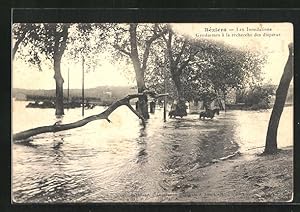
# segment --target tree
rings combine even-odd
[[[42,59],[48,59],[52,63],[54,71],[54,77],[56,85],[56,98],[55,109],[56,107],[55,115],[64,115],[63,98],[63,85],[64,81],[61,72],[61,60],[67,45],[68,35],[68,31],[71,24],[47,23],[42,24],[14,24],[13,30],[14,34],[14,38],[16,39],[13,49],[13,58],[18,49],[24,57],[30,58],[27,60],[32,64],[37,65],[41,71]],[[24,48],[20,49],[20,44]]]
[[[168,70],[166,74],[166,80],[169,93],[173,96],[172,89],[176,91],[175,97],[183,102],[194,100],[203,100],[207,109],[210,102],[215,99],[220,97],[224,100],[228,92],[232,89],[238,89],[243,87],[247,84],[250,84],[261,80],[261,70],[266,60],[265,55],[260,52],[256,52],[242,49],[238,49],[220,42],[209,40],[197,40],[187,37],[182,36],[173,31],[169,25],[160,24],[159,27],[160,30],[164,29],[168,31],[159,39],[154,43],[153,52],[150,58],[149,68],[146,77],[148,85],[160,91],[163,89],[163,82],[164,70]]]
[[[85,72],[95,71],[96,67],[101,65],[98,60],[104,58],[101,58],[102,54],[106,50],[107,45],[105,45],[106,40],[105,38],[105,34],[102,28],[99,27],[99,24],[87,23],[76,23],[71,26],[68,40],[68,44],[65,52],[67,60],[77,63],[82,62],[82,58],[84,58],[85,64],[84,63],[85,68]]]
[[[218,97],[217,93],[215,91],[213,86],[210,82],[210,81],[205,78],[199,77],[199,78],[194,76],[196,75],[191,74],[192,70],[186,69],[183,76],[184,87],[184,91],[186,99],[189,101],[195,101],[193,102],[203,101],[203,105],[206,110],[209,109],[209,105],[212,101]]]
[[[12,60],[14,60],[17,50],[18,52],[19,47],[22,42],[27,43],[29,39],[30,34],[37,33],[38,27],[37,25],[33,24],[23,23],[25,24],[14,24],[12,28],[13,35],[12,35],[14,43],[13,42],[12,51]]]
[[[275,86],[270,84],[261,85],[259,84],[255,84],[255,85],[248,87],[250,88],[241,89],[237,91],[237,102],[241,103],[245,103],[245,106],[250,109],[255,110],[262,109],[266,109],[270,108],[270,104],[269,106],[271,96],[275,94]]]
[[[189,67],[185,70],[188,81],[187,80],[187,85],[197,90],[192,91],[187,89],[190,94],[198,95],[203,100],[208,101],[207,104],[212,100],[218,97],[220,97],[226,101],[226,96],[229,91],[233,89],[240,89],[249,84],[249,85],[261,80],[261,70],[266,60],[266,56],[263,53],[240,49],[238,49],[226,44],[214,41],[203,41],[195,45],[200,49]]]
[[[159,39],[154,42],[149,59],[148,67],[145,72],[145,83],[147,88],[152,91],[152,90],[156,92],[157,93],[162,93],[166,92],[169,94],[168,97],[171,100],[176,99],[178,96],[176,88],[172,79],[172,76],[169,70],[168,66],[168,62],[166,58],[165,57],[165,48],[161,41]]]
[[[178,110],[183,111],[186,115],[185,97],[183,84],[181,78],[184,69],[188,67],[190,63],[198,52],[199,50],[189,39],[183,36],[179,35],[174,32],[169,24],[165,25],[160,26],[161,31],[166,29],[166,33],[162,33],[162,40],[164,41],[165,49],[165,58],[168,64],[168,68],[177,91],[177,97],[178,101],[177,105]]]
[[[152,43],[162,35],[164,31],[157,33],[157,24],[145,24],[132,23],[128,24],[116,24],[110,25],[106,29],[110,30],[111,36],[115,38],[110,42],[112,46],[116,49],[118,53],[118,57],[125,56],[131,60],[134,69],[136,82],[137,84],[138,93],[142,93],[146,90],[145,81],[145,71],[147,70],[148,60]],[[150,118],[149,117],[147,102],[147,95],[143,95],[138,97],[138,110],[141,115],[146,119]]]
[[[289,47],[289,55],[278,87],[276,91],[276,96],[275,101],[269,122],[267,134],[266,138],[266,142],[264,152],[266,154],[271,154],[276,153],[278,149],[277,146],[277,135],[278,127],[280,119],[284,106],[288,91],[289,86],[291,81],[293,77],[293,44],[289,44],[288,49]]]

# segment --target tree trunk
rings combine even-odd
[[[274,153],[278,150],[277,147],[277,132],[280,119],[284,106],[286,98],[288,91],[289,85],[292,79],[293,75],[293,50],[291,46],[289,46],[289,51],[290,51],[288,59],[286,64],[278,87],[276,93],[276,97],[269,123],[268,128],[266,139],[266,143],[264,153],[266,154],[270,154]]]
[[[129,28],[130,36],[131,55],[130,56],[134,67],[137,85],[138,89],[138,93],[143,93],[146,87],[145,88],[144,73],[144,69],[142,68],[139,56],[137,45],[136,31],[137,25],[136,23],[132,23]],[[141,116],[145,119],[149,119],[148,104],[147,96],[146,95],[138,97],[138,101],[137,106],[137,110]]]
[[[56,85],[56,93],[55,110],[55,115],[59,116],[64,115],[63,95],[63,85],[64,81],[62,76],[61,73],[60,62],[61,64],[61,57],[57,56],[58,57],[54,57],[54,70],[55,74],[54,77]]]
[[[178,96],[178,101],[176,111],[175,113],[178,114],[182,114],[184,116],[188,115],[187,114],[185,102],[185,99],[182,84],[180,80],[180,75],[173,70],[171,70],[172,76],[172,78],[174,82],[177,92]]]
[[[19,38],[14,45],[12,51],[12,60],[14,60],[15,56],[16,53],[20,44],[24,38],[26,36]]]
[[[64,115],[63,93],[63,85],[64,81],[62,76],[61,73],[61,61],[64,51],[65,51],[68,37],[68,30],[70,26],[70,24],[66,24],[62,25],[62,31],[60,32],[57,31],[58,27],[58,25],[56,25],[55,41],[54,46],[54,54],[53,58],[54,62],[54,73],[55,71],[54,77],[56,84],[56,97],[55,106],[56,112],[55,110],[55,115],[59,116]]]
[[[184,94],[182,84],[180,80],[180,76],[177,74],[173,72],[175,71],[171,71],[172,75],[172,78],[176,88],[178,96],[178,100],[181,101],[183,100],[184,102],[185,97],[184,99]]]
[[[180,64],[179,62],[184,51],[186,47],[186,41],[182,44],[180,52],[177,55],[175,59],[174,60],[173,54],[172,41],[173,37],[173,33],[171,29],[169,27],[168,32],[168,37],[163,37],[163,38],[166,43],[166,54],[169,61],[169,67],[173,82],[174,82],[177,91],[178,97],[178,102],[175,110],[175,114],[176,114],[184,116],[188,115],[186,110],[187,108],[185,104],[185,99],[183,87],[180,78],[183,69],[187,66],[189,61],[190,61],[190,58]]]
[[[226,92],[223,92],[224,104],[224,111],[226,114]]]
[[[137,110],[140,115],[145,119],[149,119],[150,118],[148,108],[148,100],[147,95],[143,95],[143,96],[138,97],[138,102],[137,106],[138,104]],[[142,89],[138,89],[138,92],[141,93],[146,89],[140,88]]]
[[[138,89],[138,93],[143,93],[146,88],[145,86],[144,75],[144,71],[140,68],[140,64],[137,58],[133,57],[132,56],[132,60],[135,72],[135,76],[137,84]],[[148,104],[148,100],[146,95],[138,97],[137,110],[141,116],[143,116],[144,119],[149,119]]]

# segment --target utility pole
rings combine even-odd
[[[82,116],[84,116],[84,56],[82,56]]]

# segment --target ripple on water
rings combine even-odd
[[[138,119],[125,108],[120,108],[112,118],[113,125],[102,121],[97,121],[84,127],[61,133],[51,133],[34,137],[32,142],[28,145],[14,144],[12,149],[13,153],[13,196],[16,202],[75,202],[86,201],[91,202],[114,201],[167,201],[173,199],[182,192],[189,193],[191,188],[177,187],[194,172],[190,171],[215,159],[223,157],[234,152],[239,148],[244,149],[254,146],[259,146],[264,144],[265,131],[261,130],[267,124],[270,111],[259,113],[248,111],[231,111],[221,114],[212,120],[199,120],[197,115],[190,115],[182,119],[169,119],[165,124],[162,120],[162,110],[157,110],[148,122],[146,129],[142,129]],[[40,120],[39,113],[49,113],[38,109],[27,111],[23,114],[31,118],[33,125],[37,126],[49,120]],[[285,134],[285,140],[292,140],[290,129],[291,123],[285,122],[279,130],[280,137]],[[63,122],[81,118],[79,109],[70,110],[66,113]],[[25,108],[14,110],[14,120],[17,121],[20,114]],[[293,116],[289,109],[285,109],[284,113],[285,121]],[[97,110],[93,109],[89,113],[99,113],[99,106]],[[283,146],[281,137],[279,138],[279,146]],[[74,117],[68,117],[69,113]]]

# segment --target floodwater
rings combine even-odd
[[[12,144],[12,199],[16,202],[148,202],[171,201],[182,192],[186,193],[193,190],[197,185],[187,184],[183,185],[179,183],[192,174],[192,170],[200,167],[209,165],[214,160],[233,154],[238,150],[243,154],[254,154],[263,150],[269,117],[271,111],[229,111],[225,113],[221,111],[220,115],[211,120],[199,120],[197,115],[189,115],[181,119],[167,119],[167,123],[163,122],[163,111],[159,108],[151,116],[145,129],[141,126],[140,121],[129,109],[124,106],[114,111],[110,117],[112,123],[102,120],[94,121],[80,128],[54,133],[42,134],[34,137],[30,143]],[[54,109],[41,109],[25,108],[26,102],[13,101],[13,133],[43,125],[53,125],[57,120],[54,115]],[[278,135],[278,146],[283,147],[293,145],[293,107],[285,107],[281,120]],[[66,115],[61,119],[62,123],[68,123],[82,118],[80,108],[65,110]],[[96,107],[91,110],[85,110],[85,116],[99,113],[106,108]]]

